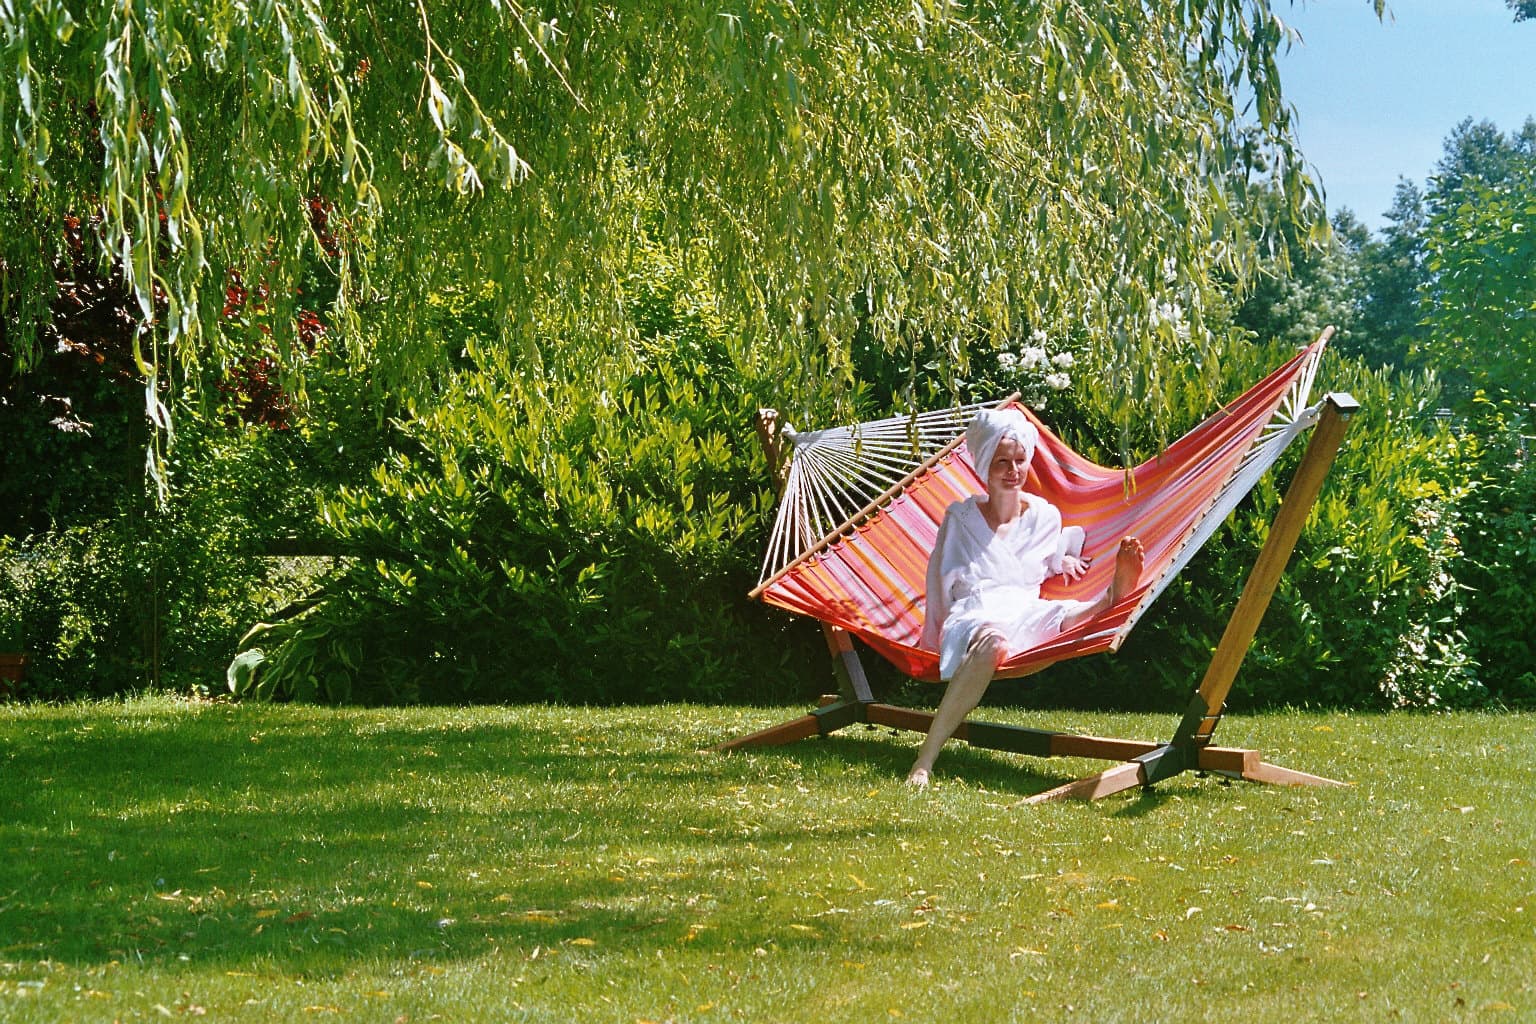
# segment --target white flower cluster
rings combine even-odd
[[[1008,374],[1026,373],[1037,374],[1037,385],[1052,390],[1063,390],[1071,386],[1072,378],[1068,372],[1077,362],[1070,351],[1062,351],[1052,355],[1047,347],[1048,337],[1043,330],[1034,330],[1028,339],[1029,343],[1021,346],[1017,352],[1009,351],[1000,352],[997,357],[999,369]]]
[[[1154,325],[1166,323],[1171,326],[1175,335],[1182,340],[1188,340],[1190,333],[1190,327],[1181,305],[1176,302],[1165,302],[1155,306],[1151,312],[1151,319]]]

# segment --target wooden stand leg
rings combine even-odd
[[[1017,802],[1014,806],[1035,804],[1064,799],[1097,799],[1115,794],[1145,784],[1144,766],[1138,762],[1127,762],[1045,792],[1033,795]]]
[[[724,752],[748,747],[782,745],[819,735],[821,730],[818,720],[815,715],[806,715],[742,737],[716,745],[712,750]]]
[[[1346,787],[1350,784],[1279,766],[1260,760],[1258,764],[1242,773],[1241,777],[1248,780],[1267,784]]]
[[[737,739],[720,744],[712,749],[719,751],[729,751],[747,747],[781,745],[820,735],[827,735],[850,725],[868,721],[866,703],[842,700],[834,697],[824,698],[820,707],[808,714]]]
[[[1160,777],[1167,778],[1190,769],[1261,783],[1300,786],[1348,786],[1342,782],[1278,766],[1264,761],[1260,751],[1240,748],[1207,748],[1199,751],[1197,764],[1179,767]],[[1132,761],[1018,801],[1014,806],[1035,804],[1064,799],[1099,799],[1134,787],[1151,785],[1155,771],[1148,769],[1167,746]]]
[[[1269,535],[1256,560],[1199,687],[1198,696],[1205,706],[1207,717],[1194,728],[1192,738],[1197,743],[1208,742],[1215,729],[1240,666],[1247,653],[1305,523],[1312,510],[1353,414],[1358,410],[1358,404],[1350,395],[1339,393],[1326,396],[1323,412],[1269,531]]]

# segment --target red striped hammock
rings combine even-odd
[[[1305,406],[1325,342],[1320,339],[1158,455],[1134,469],[1129,488],[1124,469],[1098,466],[1075,453],[1024,408],[1041,432],[1027,486],[1059,507],[1065,524],[1084,526],[1091,570],[1075,583],[1055,576],[1041,589],[1045,597],[1092,598],[1107,586],[1121,537],[1137,535],[1146,550],[1146,566],[1140,585],[1110,611],[1031,649],[1012,654],[997,673],[1004,678],[1026,675],[1066,658],[1118,648],[1139,618],[1297,435],[1314,423],[1319,409]],[[874,502],[778,566],[768,564],[754,597],[851,632],[909,676],[930,681],[938,679],[938,653],[918,646],[923,624],[926,564],[947,506],[985,489],[959,435],[965,420],[950,420],[950,441]],[[783,522],[822,499],[782,501],[775,536],[803,534],[803,526]],[[801,449],[833,432],[796,436],[787,431],[795,445],[795,460],[809,455]],[[857,439],[859,428],[848,428],[840,436]]]

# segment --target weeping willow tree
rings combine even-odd
[[[259,282],[277,314],[294,305],[297,279],[319,260],[337,280],[331,327],[383,386],[410,390],[438,351],[419,342],[422,299],[439,288],[495,282],[500,345],[549,373],[588,366],[631,327],[616,294],[640,244],[658,239],[698,255],[749,351],[819,377],[849,373],[849,341],[858,329],[892,352],[922,344],[963,368],[970,346],[1032,330],[1072,330],[1097,340],[1129,395],[1157,396],[1161,352],[1177,342],[1171,308],[1196,328],[1213,281],[1247,280],[1266,236],[1235,211],[1261,209],[1303,224],[1316,219],[1316,195],[1296,156],[1274,56],[1292,37],[1267,0],[948,2],[944,0],[677,0],[376,4],[339,0],[2,0],[0,256],[5,332],[21,365],[31,357],[69,247],[124,284],[136,307],[136,354],[152,419],[166,423],[159,384],[179,369],[221,366],[242,356],[243,339],[221,327],[231,281]],[[302,371],[298,333],[277,331],[270,342],[288,373]],[[1250,207],[1242,193],[1259,174],[1282,202]]]

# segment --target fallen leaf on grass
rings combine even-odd
[[[909,930],[927,927],[929,922],[926,920],[902,922],[899,926],[903,929]]]

